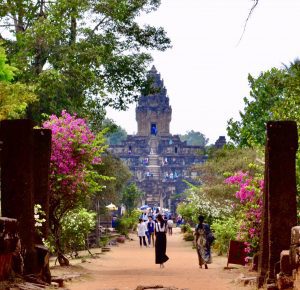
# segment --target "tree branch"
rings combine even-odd
[[[245,33],[248,22],[250,18],[253,13],[254,10],[258,4],[259,0],[253,0],[254,2],[253,6],[252,6],[245,22],[242,34],[238,42],[237,46],[239,45]]]
[[[106,16],[100,21],[99,22],[94,28],[93,31],[94,32],[98,29],[100,25],[104,23],[104,21],[109,17]]]

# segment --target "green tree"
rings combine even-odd
[[[143,192],[139,190],[139,189],[135,183],[130,183],[124,190],[122,194],[122,198],[121,200],[124,205],[125,205],[126,209],[129,213],[130,214],[137,206],[140,200],[140,199],[144,194]]]
[[[0,46],[0,120],[7,119],[12,119],[19,118],[23,117],[26,111],[28,104],[35,102],[37,99],[33,92],[33,88],[20,83],[11,83],[13,80],[17,72],[16,68],[7,64],[7,59],[6,54],[4,48]]]
[[[191,131],[186,132],[186,134],[180,136],[181,141],[187,141],[187,145],[194,145],[201,146],[205,147],[207,145],[208,141],[210,140],[206,138],[205,135],[199,132],[191,130]]]
[[[227,131],[228,135],[233,142],[240,146],[247,146],[262,145],[265,143],[266,127],[267,122],[274,119],[273,109],[279,105],[282,101],[283,94],[285,89],[285,80],[288,75],[286,71],[274,68],[270,70],[262,73],[255,79],[250,74],[248,77],[249,84],[251,89],[249,98],[245,97],[244,100],[245,105],[244,112],[240,112],[241,121],[235,121],[231,118],[228,122]]]
[[[119,159],[110,154],[107,153],[102,156],[101,160],[102,160],[101,164],[95,166],[95,170],[102,176],[110,176],[110,179],[103,180],[101,184],[104,186],[103,190],[97,193],[95,197],[99,202],[99,205],[104,208],[109,202],[119,204],[122,198],[122,193],[128,181],[131,177],[131,173],[128,167]]]
[[[5,81],[8,82],[12,81],[14,77],[14,73],[16,70],[16,68],[7,64],[7,57],[4,48],[0,46],[0,80],[1,82]]]
[[[299,129],[300,125],[300,113],[299,109],[300,101],[299,95],[300,91],[300,61],[296,60],[280,69],[274,68],[268,71],[261,73],[257,78],[253,78],[250,74],[248,78],[251,90],[249,98],[244,98],[245,107],[244,112],[240,112],[241,121],[228,120],[227,133],[233,142],[240,146],[252,146],[265,144],[266,128],[266,122],[273,120],[296,120]]]
[[[170,41],[161,27],[156,28],[149,25],[140,26],[136,20],[142,13],[149,13],[159,8],[160,0],[106,0],[96,1],[92,0],[24,1],[14,1],[2,0],[0,4],[0,25],[6,29],[6,33],[1,36],[8,51],[8,60],[22,72],[18,75],[18,80],[25,83],[35,85],[35,91],[40,101],[28,110],[28,114],[39,120],[42,113],[51,113],[58,114],[64,109],[71,113],[76,112],[81,116],[90,112],[91,120],[95,115],[95,106],[98,110],[99,115],[103,114],[103,107],[110,106],[120,109],[126,108],[128,104],[136,100],[138,93],[145,81],[146,69],[152,57],[145,50],[157,49],[162,51],[170,47]]]
[[[105,119],[103,123],[103,126],[105,126],[109,128],[109,129],[106,135],[105,136],[107,139],[109,145],[117,145],[121,144],[124,139],[125,141],[127,137],[127,133],[126,130],[122,128],[122,127],[115,124],[114,123],[112,120],[106,119]]]

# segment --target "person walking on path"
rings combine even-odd
[[[212,262],[211,255],[211,250],[210,248],[214,238],[213,234],[211,232],[210,227],[208,224],[204,223],[204,218],[201,214],[198,218],[199,222],[195,229],[194,236],[194,241],[196,248],[198,256],[199,262],[199,266],[201,269],[203,264],[207,270],[208,268],[207,264],[208,264]]]
[[[166,254],[166,243],[167,245],[166,237],[167,225],[163,218],[161,214],[158,214],[156,218],[155,229],[155,238],[156,236],[155,245],[155,262],[156,264],[160,264],[160,268],[164,268],[164,263],[169,259],[167,255]]]
[[[142,219],[140,217],[139,222],[137,226],[137,234],[139,238],[140,247],[142,247],[142,242],[143,240],[143,244],[146,248],[147,246],[147,244],[145,239],[147,230],[146,226]]]
[[[152,244],[154,248],[154,235],[155,227],[155,223],[152,218],[152,216],[149,216],[148,218],[148,222],[146,223],[147,227],[147,232],[148,244],[150,247],[151,243],[151,239],[152,240]]]
[[[173,224],[173,220],[170,215],[167,221],[168,233],[170,235],[172,235]]]

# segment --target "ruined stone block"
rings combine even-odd
[[[277,281],[277,289],[281,290],[286,289],[286,290],[290,289],[294,289],[294,282],[292,276],[286,275],[284,273],[280,273],[278,276]]]
[[[290,252],[289,250],[285,250],[280,253],[280,272],[281,272],[285,274],[291,275],[292,273],[292,269],[290,261]]]
[[[1,217],[0,220],[0,254],[5,254],[14,252],[18,239],[19,239],[17,229],[18,228],[17,221],[16,219],[11,219],[3,217]]]
[[[2,281],[8,278],[12,271],[13,253],[15,251],[18,240],[19,240],[17,232],[17,221],[18,220],[1,217],[0,220],[0,281]]]
[[[299,244],[300,244],[300,226],[294,226],[293,228],[292,226],[291,233],[291,243],[292,245]]]

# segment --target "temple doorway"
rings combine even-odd
[[[151,123],[151,129],[150,127],[151,135],[155,135],[156,137],[157,133],[157,128],[156,123]]]

